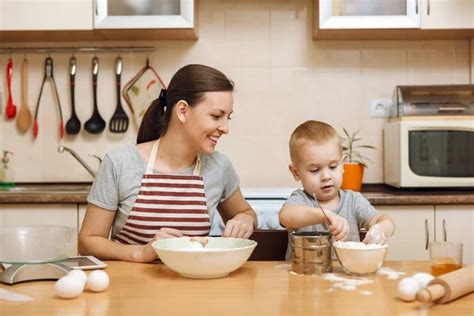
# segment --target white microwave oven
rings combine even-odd
[[[421,117],[402,117],[388,123],[384,131],[384,182],[389,185],[400,188],[445,187],[474,187],[474,116],[428,117]]]

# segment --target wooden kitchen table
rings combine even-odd
[[[0,301],[0,315],[62,315],[206,315],[371,315],[474,315],[474,293],[447,304],[424,307],[416,302],[403,302],[396,298],[398,280],[391,280],[384,276],[375,276],[372,283],[358,286],[355,290],[333,289],[334,284],[320,276],[304,276],[291,273],[287,270],[288,266],[285,262],[274,262],[254,261],[246,263],[243,267],[224,278],[209,280],[196,280],[183,278],[162,264],[143,264],[120,262],[108,262],[109,266],[106,270],[112,280],[109,288],[103,293],[84,292],[79,298],[67,300],[54,297],[54,281],[28,282],[11,286],[1,284],[0,288],[32,296],[34,300],[26,302],[16,302]],[[385,266],[411,274],[415,272],[429,272],[428,262],[386,262]]]

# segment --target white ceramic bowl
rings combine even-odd
[[[338,241],[333,244],[338,259],[344,270],[347,274],[360,276],[373,274],[382,266],[388,249],[387,245],[380,246],[376,245],[372,245],[365,248],[360,248],[350,247],[352,245],[361,243],[349,242],[340,242]]]
[[[231,272],[239,268],[247,261],[257,244],[255,241],[246,239],[217,237],[208,237],[208,244],[203,248],[197,248],[195,242],[191,242],[189,237],[163,239],[153,242],[152,245],[162,262],[171,269],[185,277],[192,278],[217,278],[226,276]]]

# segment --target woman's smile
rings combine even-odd
[[[217,142],[219,138],[218,136],[214,136],[210,135],[212,136],[208,136],[208,138],[213,146],[216,146],[217,144]]]

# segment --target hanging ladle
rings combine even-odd
[[[94,108],[93,113],[90,119],[84,123],[84,127],[86,131],[93,134],[97,134],[103,131],[106,125],[105,121],[104,121],[99,112],[97,102],[97,81],[99,66],[99,60],[96,56],[92,60],[92,70],[93,92],[93,98]]]
[[[69,63],[70,67],[70,79],[71,101],[71,116],[67,122],[65,128],[67,134],[74,135],[79,133],[81,127],[81,123],[76,114],[75,107],[75,77],[77,68],[76,65],[76,57],[72,56]]]

